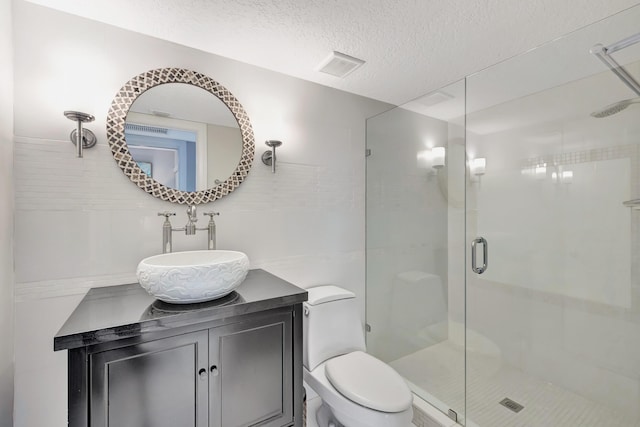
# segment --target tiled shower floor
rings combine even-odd
[[[469,424],[484,427],[640,427],[640,420],[629,418],[599,403],[585,398],[573,392],[531,376],[519,370],[500,364],[493,358],[475,355],[469,359],[469,367],[468,400],[467,405]],[[461,349],[445,341],[389,363],[414,385],[424,390],[461,414],[464,410],[464,354]],[[525,406],[519,413],[515,413],[497,403],[507,397]]]

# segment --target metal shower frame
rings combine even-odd
[[[613,58],[610,55],[636,43],[640,42],[640,33],[638,33],[605,47],[601,44],[596,44],[591,48],[590,53],[596,56],[627,86],[636,93],[636,95],[640,96],[640,84],[628,73],[626,69],[622,66]]]

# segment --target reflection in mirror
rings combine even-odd
[[[255,141],[249,117],[240,103],[228,89],[204,74],[191,70],[179,68],[160,68],[141,73],[125,83],[113,99],[107,118],[107,138],[114,159],[124,174],[137,186],[151,196],[174,203],[192,205],[211,202],[232,193],[246,178],[251,168],[255,153]],[[152,159],[133,158],[125,134],[125,127],[129,127],[132,135],[137,131],[139,136],[149,136],[150,130],[175,130],[177,138],[185,138],[181,148],[177,146],[154,147],[156,152],[167,150],[164,161],[173,164],[173,168],[164,167],[163,174]],[[216,142],[212,144],[198,137],[198,129],[211,129],[210,125],[234,129],[236,125],[242,140],[239,161],[235,150],[218,152],[220,138],[213,138]],[[132,112],[131,107],[142,97],[154,96],[157,87],[175,85],[182,92],[191,90],[190,86],[202,89],[214,97],[203,96],[209,100],[203,106],[188,95],[183,96],[174,93],[164,94],[164,103],[136,106]],[[217,114],[216,119],[198,118],[200,114],[223,106],[227,107],[235,122],[225,121]],[[189,184],[198,191],[186,191],[163,184],[155,179],[164,174],[164,178],[177,186]],[[232,173],[217,167],[218,162],[230,168],[231,163],[223,159],[234,158]],[[195,164],[195,172],[180,171],[180,164]],[[145,150],[144,145],[131,141],[135,151]],[[198,143],[201,151],[205,149],[214,155],[208,156],[198,155]],[[195,145],[196,155],[190,154],[189,141]],[[133,129],[137,126],[146,127],[147,135],[139,135],[144,129]],[[190,137],[181,132],[195,132],[196,137]],[[187,122],[199,124],[199,126],[184,127]],[[211,140],[214,132],[208,132],[206,140]],[[169,123],[169,119],[177,120],[179,124]],[[197,183],[198,173],[203,178]],[[181,149],[183,153],[183,159],[179,158]],[[213,168],[205,166],[214,163]]]
[[[235,117],[224,103],[211,93],[197,86],[183,83],[168,83],[153,87],[139,96],[132,105],[126,117],[125,130],[126,143],[134,160],[143,171],[157,182],[171,188],[188,192],[204,190],[211,188],[228,179],[237,167],[242,155],[242,136]]]

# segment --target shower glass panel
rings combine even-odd
[[[366,317],[368,326],[367,343],[369,352],[391,365],[406,379],[415,393],[445,413],[454,410],[459,420],[463,419],[465,403],[464,321],[465,193],[465,82],[461,81],[367,120],[367,148],[371,150],[367,160],[366,207],[367,269]]]
[[[624,202],[640,199],[640,104],[630,104],[626,109],[614,108],[600,118],[591,116],[609,105],[640,96],[604,65],[590,50],[597,44],[608,46],[640,32],[640,7],[635,7],[537,49],[504,62],[467,78],[466,148],[469,168],[466,183],[466,233],[467,260],[471,258],[471,240],[482,236],[488,243],[488,270],[478,275],[467,265],[467,362],[466,424],[490,427],[535,426],[640,426],[640,210],[625,206]],[[640,80],[640,42],[610,54],[634,80]],[[482,253],[477,253],[477,265],[483,262]],[[430,369],[423,365],[422,374]]]

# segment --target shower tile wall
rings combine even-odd
[[[640,368],[640,346],[634,338],[640,335],[639,272],[639,212],[622,206],[622,201],[640,197],[640,128],[636,112],[630,111],[605,119],[594,119],[575,96],[597,86],[611,92],[610,97],[622,99],[629,96],[628,90],[594,59],[582,69],[589,77],[569,81],[468,117],[468,146],[487,158],[487,173],[468,193],[468,236],[485,236],[490,244],[490,268],[481,277],[469,272],[467,287],[468,330],[484,335],[499,347],[503,364],[538,381],[588,400],[603,418],[609,410],[609,425],[637,425],[640,421]],[[563,99],[575,99],[575,112],[554,118],[553,111],[537,124],[526,120],[540,117],[535,108],[550,110]],[[475,396],[468,394],[468,418],[478,422],[486,413],[484,409],[498,402],[483,402],[474,408],[472,402],[488,392],[478,389]],[[482,122],[504,125],[504,130],[474,132]],[[560,182],[551,175],[562,170],[574,172],[571,182]],[[574,409],[573,415],[563,425],[591,425],[589,419],[580,424]],[[482,371],[469,369],[467,383],[474,384]],[[632,74],[640,77],[640,62],[627,66]],[[468,94],[474,103],[474,84],[473,77],[468,80]],[[547,173],[536,175],[533,167],[547,163]],[[564,47],[553,46],[553,53],[562,52]],[[549,406],[547,413],[562,412]],[[513,68],[527,69],[521,62]],[[540,64],[540,57],[530,60]],[[606,41],[617,36],[608,34]]]
[[[58,427],[66,426],[66,354],[52,352],[52,338],[87,288],[135,281],[135,268],[139,260],[160,251],[161,222],[155,213],[167,210],[178,211],[173,223],[177,226],[186,221],[185,208],[155,200],[129,182],[112,159],[106,140],[104,121],[113,96],[123,83],[144,70],[167,66],[191,68],[212,76],[235,94],[251,118],[256,140],[256,160],[248,178],[232,195],[200,208],[222,212],[217,219],[218,247],[246,251],[254,268],[264,268],[301,286],[333,282],[357,293],[364,314],[364,179],[365,119],[392,106],[212,55],[23,2],[16,2],[15,157],[16,197],[16,330],[20,331],[16,344],[16,427],[43,425]],[[97,120],[88,126],[98,137],[98,146],[85,152],[84,159],[76,159],[68,135],[73,126],[61,113],[71,108],[95,114]],[[266,139],[282,139],[276,175],[259,161]],[[175,235],[176,250],[205,248],[206,235],[188,237]],[[77,71],[68,65],[83,57],[84,69]]]

